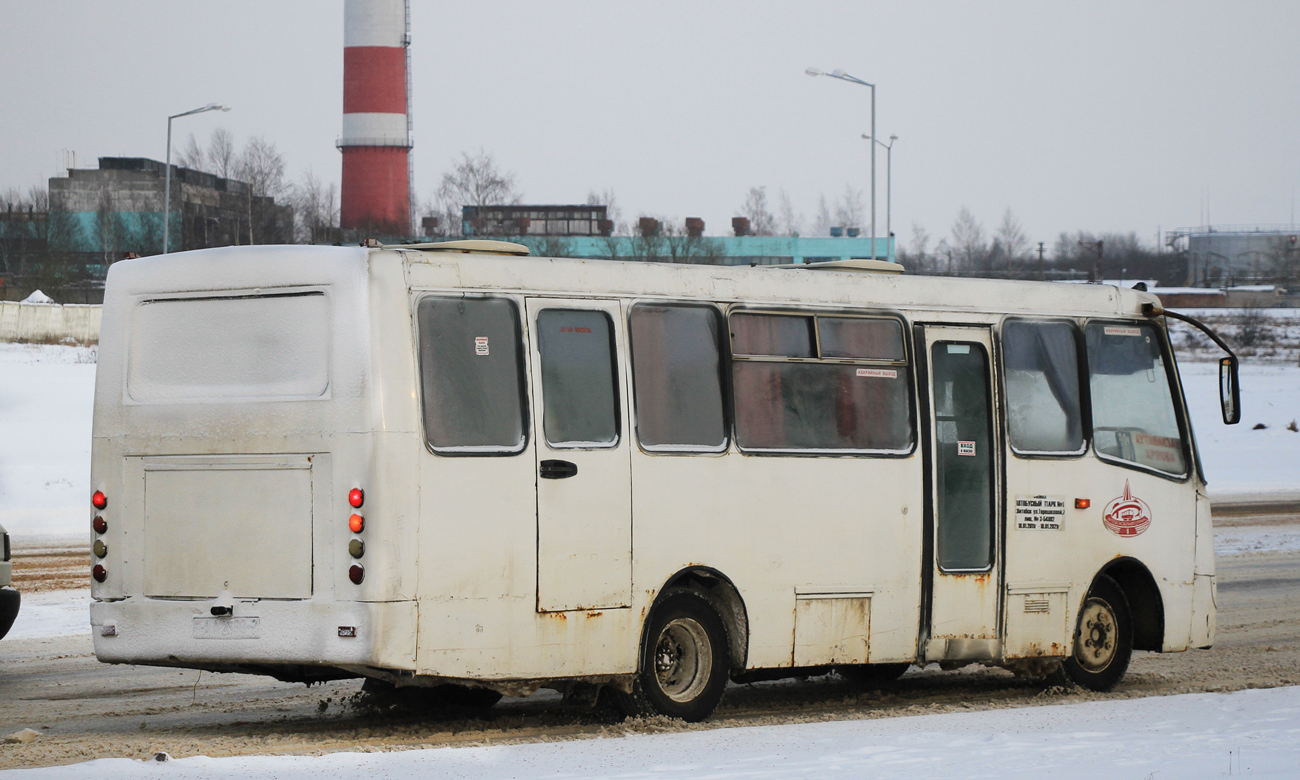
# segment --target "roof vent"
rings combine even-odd
[[[520,256],[527,256],[530,252],[529,248],[524,245],[510,242],[476,239],[429,243],[386,245],[381,246],[386,249],[419,250],[419,251]]]

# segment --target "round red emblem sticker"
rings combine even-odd
[[[1121,536],[1135,536],[1144,532],[1151,523],[1150,507],[1142,500],[1132,495],[1128,481],[1126,481],[1123,495],[1110,501],[1104,508],[1103,521],[1107,528],[1114,533]]]

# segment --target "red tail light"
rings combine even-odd
[[[360,508],[364,502],[364,491],[359,488],[353,488],[348,495],[348,500],[350,505],[355,508]]]
[[[92,496],[92,504],[96,509],[103,510],[107,505],[107,496],[101,491],[95,491]]]
[[[349,528],[354,533],[360,533],[364,530],[365,522],[363,517],[358,514],[352,514],[349,519]]]
[[[361,584],[364,579],[364,569],[362,565],[358,564],[354,564],[349,569],[349,578],[353,584]]]
[[[93,528],[96,533],[102,534],[106,532],[108,527],[106,520],[101,516],[97,515],[94,519],[92,523]]]
[[[97,564],[92,569],[92,577],[98,582],[103,583],[107,577],[107,570],[103,565]]]

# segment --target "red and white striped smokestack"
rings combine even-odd
[[[339,224],[346,229],[361,229],[394,235],[411,234],[409,161],[410,140],[408,120],[407,0],[344,0],[345,24],[343,127],[338,146],[342,152],[342,180]]]

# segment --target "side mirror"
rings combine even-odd
[[[1238,362],[1235,356],[1221,358],[1219,365],[1219,378],[1221,407],[1223,422],[1230,425],[1240,423],[1240,404],[1238,366]]]

